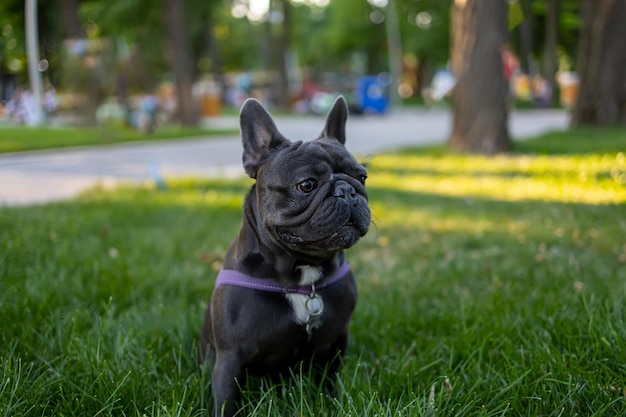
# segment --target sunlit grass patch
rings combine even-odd
[[[478,155],[444,154],[432,153],[426,150],[419,153],[409,151],[392,154],[377,155],[372,160],[370,166],[380,169],[405,174],[417,173],[446,174],[456,174],[469,173],[476,176],[485,175],[499,175],[507,177],[513,177],[517,175],[529,176],[533,175],[562,177],[566,178],[579,176],[581,172],[591,177],[608,175],[614,177],[626,169],[626,150],[612,153],[581,155],[546,155],[512,154],[486,157]]]
[[[83,193],[80,199],[128,202],[149,198],[155,204],[189,206],[206,206],[212,208],[218,208],[239,209],[242,205],[244,197],[253,182],[248,178],[242,178],[219,181],[202,181],[190,178],[167,179],[163,184],[158,184],[153,181],[147,181],[142,184],[132,183],[117,186],[114,194],[104,187],[97,187]]]
[[[405,175],[399,182],[397,176],[383,173],[376,176],[371,175],[370,186],[374,188],[394,188],[400,191],[417,192],[455,196],[470,196],[474,198],[490,198],[509,201],[530,200],[577,202],[596,204],[620,203],[626,201],[626,186],[610,179],[590,181],[586,178],[582,180],[575,178],[572,182],[566,179],[550,177],[546,178],[525,177],[521,176],[510,178],[483,175],[478,178],[471,178],[471,172],[465,175]]]
[[[369,185],[373,187],[388,188],[392,187],[402,191],[444,194],[442,195],[481,197],[503,200],[534,200],[574,202],[582,202],[596,204],[618,203],[626,201],[626,164],[624,153],[613,155],[600,155],[567,157],[563,156],[502,156],[490,158],[478,156],[451,155],[444,157],[433,157],[428,155],[403,157],[399,154],[375,156],[369,165],[377,175],[370,175]]]

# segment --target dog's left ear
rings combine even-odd
[[[242,144],[244,149],[242,157],[243,166],[247,174],[252,178],[256,178],[258,170],[264,159],[269,155],[271,151],[280,147],[289,142],[278,130],[271,116],[257,100],[250,98],[243,103],[240,113],[240,120]]]
[[[346,101],[343,96],[338,96],[333,105],[326,118],[326,124],[320,137],[331,137],[337,139],[341,144],[345,145],[346,136],[345,133],[345,127],[348,115],[348,107]]]

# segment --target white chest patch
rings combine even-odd
[[[300,281],[300,285],[304,286],[311,285],[317,281],[322,278],[323,274],[322,269],[308,265],[303,265],[296,268],[296,269],[300,270],[301,276]]]
[[[319,327],[321,323],[320,317],[311,317],[311,316],[306,304],[310,295],[294,293],[284,294],[292,309],[294,319],[299,324],[305,325],[309,322],[311,330],[312,329]],[[301,273],[300,285],[305,286],[312,285],[323,277],[322,269],[308,265],[303,265],[298,267]],[[321,298],[318,293],[317,297]]]
[[[309,319],[310,314],[306,306],[306,303],[309,297],[308,295],[293,293],[285,294],[286,299],[287,299],[291,306],[294,318],[297,323],[302,325],[306,324]],[[316,323],[311,323],[311,324],[314,329]]]

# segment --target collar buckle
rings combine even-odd
[[[305,302],[305,307],[308,313],[307,319],[305,323],[305,329],[308,335],[309,339],[312,337],[313,330],[319,325],[324,308],[324,304],[322,298],[316,294],[315,284],[311,284],[311,292]]]

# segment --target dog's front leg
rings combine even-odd
[[[345,333],[341,334],[332,346],[323,354],[315,356],[315,364],[316,376],[318,385],[321,385],[325,393],[331,397],[335,397],[337,394],[336,384],[337,386],[337,373],[341,366],[348,345],[349,333],[346,331]]]
[[[240,395],[239,383],[241,383],[244,374],[240,358],[235,352],[219,352],[218,350],[212,373],[212,388],[214,404],[214,415],[217,417],[231,417],[237,412]]]

